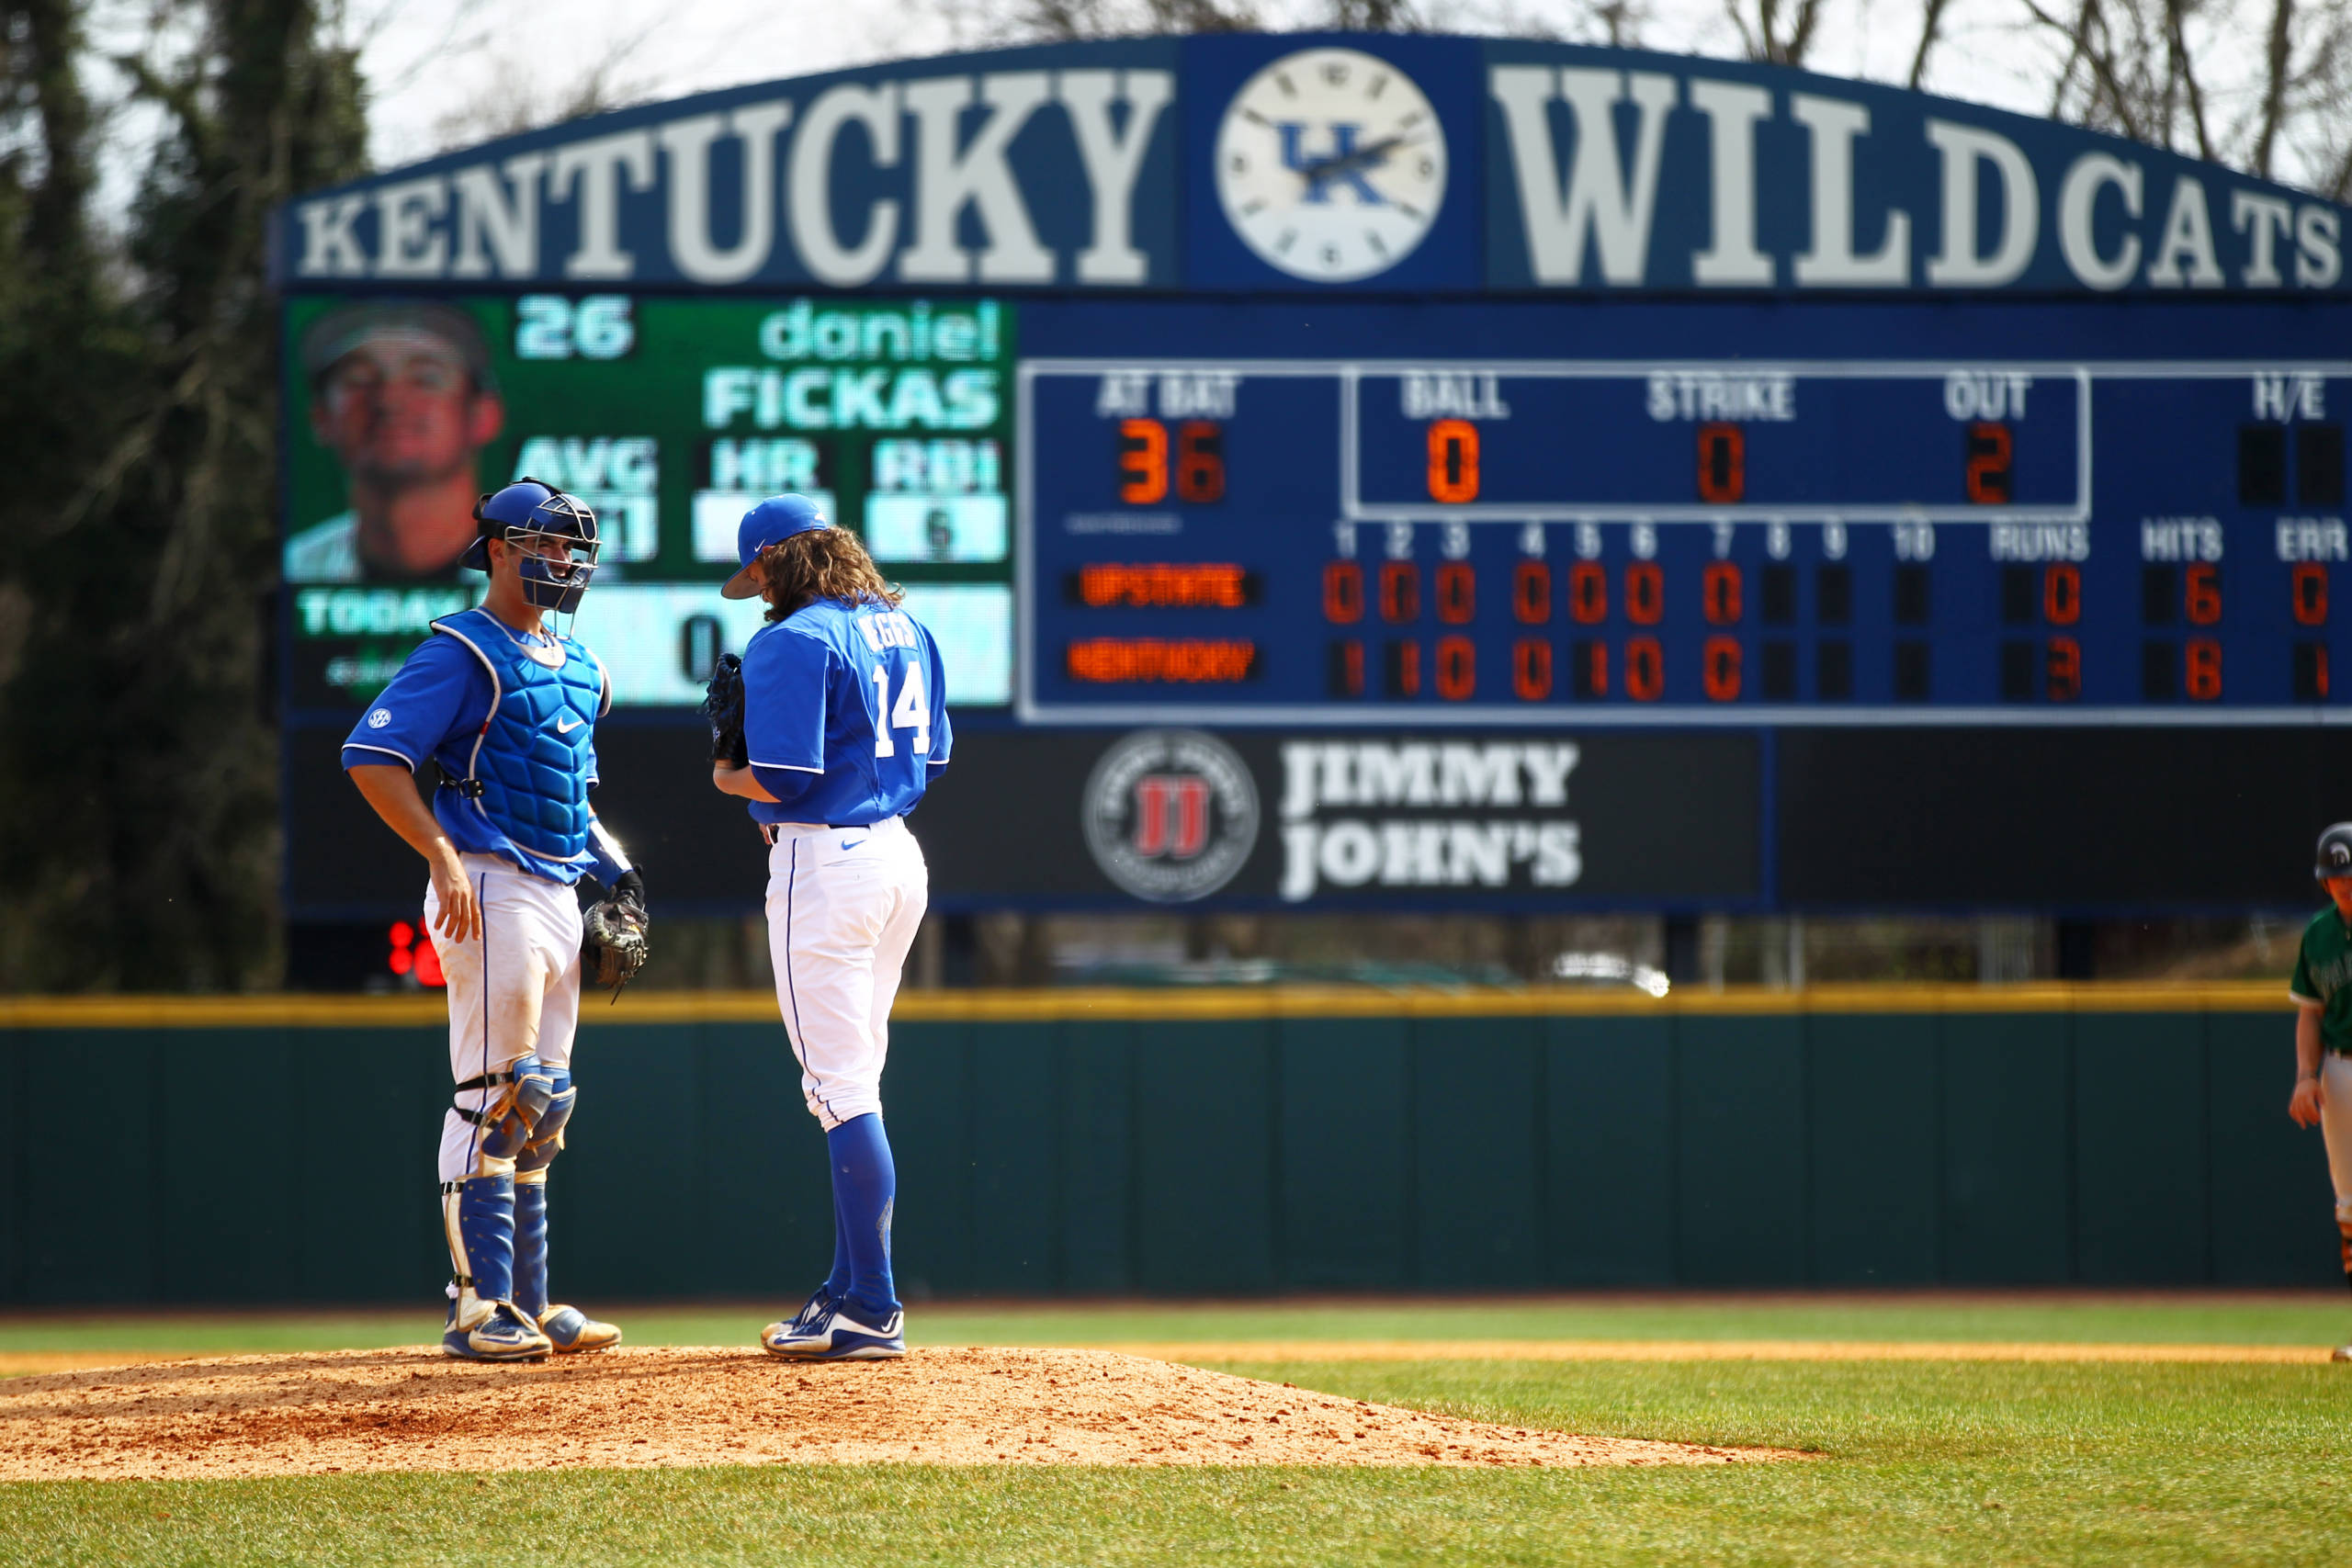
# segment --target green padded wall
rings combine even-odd
[[[1250,1294],[1286,1290],[1507,1291],[1589,1286],[2307,1283],[2335,1277],[2329,1190],[2318,1139],[2284,1118],[2291,1015],[2232,1010],[1815,1011],[1781,1004],[1611,1012],[1143,1018],[924,1021],[895,1023],[886,1097],[900,1177],[897,1262],[908,1295]],[[438,1026],[0,1027],[0,1299],[17,1303],[399,1300],[435,1292],[444,1273],[431,1162],[447,1075]],[[558,1292],[591,1302],[722,1295],[796,1303],[831,1258],[824,1148],[778,1025],[594,1020],[577,1042],[581,1105],[551,1179]]]

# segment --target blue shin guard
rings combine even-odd
[[[568,1069],[533,1066],[533,1077],[545,1078],[544,1099],[533,1112],[526,1141],[515,1154],[515,1213],[513,1302],[537,1320],[549,1307],[546,1173],[562,1145],[562,1134],[576,1102],[576,1091]]]
[[[535,1321],[523,1318],[512,1303],[515,1204],[514,1177],[503,1173],[474,1177],[444,1185],[443,1208],[457,1290],[444,1337],[444,1349],[451,1355],[478,1359],[527,1359],[546,1355],[552,1347]]]
[[[895,1197],[895,1167],[881,1116],[870,1113],[851,1119],[828,1132],[828,1145],[837,1201],[837,1230],[849,1264],[850,1283],[842,1299],[858,1310],[866,1322],[882,1323],[900,1311],[891,1275],[890,1230]]]
[[[548,1310],[548,1279],[547,1187],[543,1175],[539,1179],[517,1179],[514,1189],[514,1230],[512,1302],[536,1321]]]
[[[551,1303],[548,1282],[548,1187],[543,1171],[519,1179],[515,1187],[514,1305],[537,1324],[559,1354],[605,1348],[621,1341],[622,1332],[614,1325],[591,1318],[575,1307]]]
[[[542,1068],[552,1084],[547,1105],[535,1119],[528,1140],[516,1159],[513,1303],[537,1324],[559,1354],[597,1349],[618,1344],[623,1335],[616,1325],[591,1318],[574,1307],[552,1303],[549,1280],[548,1168],[562,1145],[562,1134],[576,1101],[576,1091],[566,1068]]]

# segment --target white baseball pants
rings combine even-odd
[[[2323,1099],[2322,1127],[2336,1202],[2336,1215],[2339,1222],[2352,1222],[2352,1060],[2332,1051],[2323,1053],[2321,1071]]]
[[[447,979],[453,1084],[503,1070],[526,1055],[556,1067],[569,1066],[578,1017],[582,975],[582,917],[573,887],[524,873],[503,858],[468,853],[460,856],[481,913],[481,932],[465,942],[451,941],[434,929],[440,904],[428,884],[424,912]],[[439,1180],[454,1182],[474,1174],[483,1131],[452,1111],[446,1114],[438,1162]],[[475,1111],[497,1097],[494,1089],[459,1090],[455,1103]]]
[[[888,1018],[906,959],[927,904],[927,868],[918,843],[900,818],[865,829],[790,824],[775,827],[765,905],[780,1010],[797,1061],[808,1107],[828,1131],[861,1115],[881,1111],[879,1084],[887,1055]]]

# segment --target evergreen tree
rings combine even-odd
[[[0,872],[15,896],[0,908],[0,987],[17,989],[242,987],[272,983],[278,968],[277,739],[266,665],[276,562],[277,333],[275,303],[263,282],[268,214],[277,201],[364,171],[364,96],[353,52],[332,43],[308,0],[213,0],[191,11],[197,42],[171,59],[122,62],[164,122],[121,242],[101,243],[90,208],[91,114],[79,83],[85,43],[79,0],[0,5],[10,42],[8,109],[37,135],[0,178],[0,415],[15,480],[0,497]]]

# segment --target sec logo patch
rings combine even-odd
[[[389,725],[391,720],[391,716],[387,708],[378,707],[367,716],[366,724],[372,729],[380,729]]]

